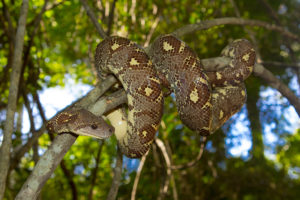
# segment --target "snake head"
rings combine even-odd
[[[108,138],[109,137],[113,134],[114,130],[114,128],[106,123],[103,119],[104,118],[96,116],[89,111],[82,109],[78,110],[73,110],[65,111],[59,114],[48,122],[47,124],[47,128],[49,132],[56,133],[60,133],[69,132],[73,133],[77,135],[81,135],[88,136],[100,139]]]

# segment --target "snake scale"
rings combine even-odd
[[[163,95],[162,88],[164,87],[175,93],[176,104],[180,118],[185,125],[201,135],[206,136],[212,133],[220,127],[235,113],[240,110],[246,99],[246,90],[243,82],[252,73],[255,60],[255,52],[250,42],[244,39],[235,40],[223,49],[221,56],[232,58],[228,66],[216,72],[204,71],[203,67],[196,53],[184,42],[171,35],[164,35],[157,38],[151,45],[147,54],[139,45],[125,38],[114,36],[105,39],[97,45],[95,57],[95,64],[99,75],[103,77],[108,74],[114,74],[120,81],[126,93],[128,102],[128,109],[127,126],[125,134],[120,135],[116,134],[119,146],[123,154],[131,158],[137,158],[142,156],[149,150],[159,126],[163,112]],[[91,128],[88,134],[75,130],[79,126],[64,125],[63,131],[58,128],[61,124],[59,116],[49,121],[48,126],[53,131],[59,132],[73,132],[80,135],[89,135],[93,137],[102,138],[108,137],[113,129],[106,125],[103,129],[103,135],[92,133]]]

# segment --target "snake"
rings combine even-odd
[[[205,71],[197,54],[184,42],[172,35],[162,35],[155,39],[147,52],[142,47],[126,38],[115,36],[107,37],[97,45],[95,56],[95,64],[98,74],[102,78],[113,73],[121,83],[126,93],[128,108],[125,130],[121,133],[115,133],[121,152],[129,158],[138,158],[144,155],[150,148],[160,124],[163,112],[164,96],[163,87],[174,93],[179,116],[182,121],[187,127],[203,136],[210,135],[220,127],[235,113],[241,109],[246,99],[246,90],[243,81],[252,73],[255,60],[255,52],[250,42],[244,39],[235,40],[223,49],[221,56],[232,58],[230,64],[217,72]],[[78,135],[87,135],[92,137],[101,138],[109,137],[114,129],[103,123],[103,119],[98,117],[88,117],[91,113],[80,110],[61,114],[48,122],[47,128],[53,132],[72,132]],[[99,124],[103,124],[102,132],[95,133],[95,127],[99,128]],[[84,124],[79,113],[85,112],[86,117]],[[100,120],[94,127],[92,120]]]
[[[165,87],[169,88],[175,95],[176,103],[178,110],[179,116],[183,123],[192,130],[195,131],[201,135],[206,136],[211,134],[220,127],[234,114],[241,109],[246,100],[246,91],[243,80],[247,79],[252,72],[255,61],[255,51],[251,43],[245,39],[239,39],[235,40],[223,49],[220,55],[231,59],[229,65],[220,70],[212,72],[205,72],[200,60],[196,53],[184,42],[172,35],[162,35],[152,43],[149,51],[149,55],[155,66]]]

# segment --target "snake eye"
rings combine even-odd
[[[91,127],[93,129],[97,129],[99,127],[95,124],[92,124]]]

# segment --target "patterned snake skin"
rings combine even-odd
[[[246,100],[246,90],[243,82],[252,72],[255,60],[255,52],[251,44],[246,40],[237,40],[228,45],[222,52],[222,56],[231,58],[230,65],[217,72],[205,72],[196,53],[182,41],[171,35],[166,35],[158,38],[153,42],[147,55],[143,49],[136,44],[125,38],[115,36],[104,39],[97,47],[95,57],[95,62],[99,75],[102,77],[112,73],[119,79],[127,95],[128,105],[128,112],[126,133],[122,135],[116,135],[122,153],[131,158],[137,158],[143,155],[148,151],[160,124],[163,111],[163,98],[162,87],[166,87],[175,93],[176,102],[179,115],[182,121],[186,126],[202,135],[209,135],[219,128],[226,120],[240,109]],[[48,129],[57,132],[73,132],[80,135],[89,135],[93,137],[104,138],[109,134],[103,133],[104,137],[99,134],[91,133],[91,122],[87,123],[89,132],[88,134],[76,131],[77,126],[68,125],[63,116],[64,128],[56,127],[61,125],[60,120],[55,119],[48,122]],[[69,119],[73,118],[68,113]],[[76,123],[70,120],[70,123]],[[81,130],[83,130],[81,122]],[[108,128],[105,130],[112,130]]]
[[[128,107],[127,134],[121,137],[117,137],[121,151],[127,156],[133,158],[140,157],[146,153],[149,149],[160,124],[163,111],[163,97],[160,80],[157,77],[155,69],[151,61],[148,56],[141,47],[125,38],[117,37],[111,37],[104,40],[97,46],[95,58],[95,63],[100,75],[102,76],[106,73],[113,73],[121,82],[127,95]]]
[[[171,35],[166,35],[158,38],[153,42],[150,48],[149,55],[155,66],[157,71],[161,74],[162,83],[169,88],[175,93],[176,102],[180,118],[186,126],[202,135],[208,135],[212,133],[221,126],[229,118],[241,108],[246,99],[246,93],[243,81],[252,73],[255,60],[255,52],[250,42],[246,40],[236,40],[227,46],[222,52],[222,56],[229,57],[232,59],[229,66],[217,72],[204,72],[199,59],[195,52],[182,41]]]

